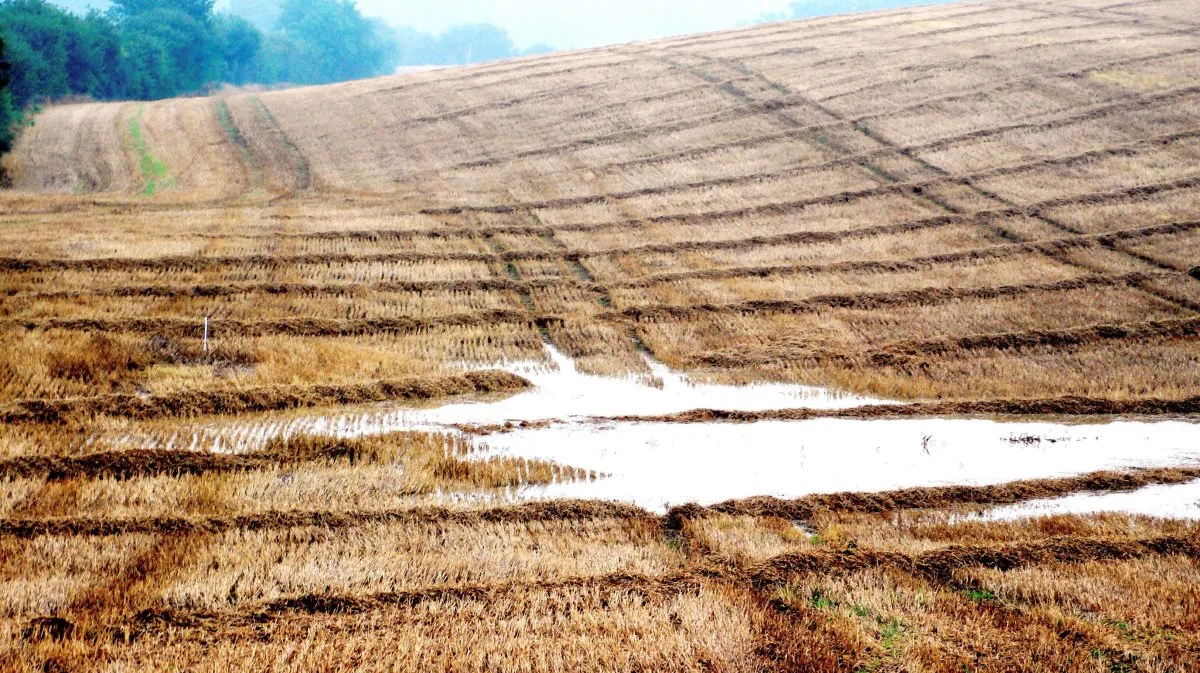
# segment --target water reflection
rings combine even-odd
[[[1091,494],[1076,494],[1059,498],[1033,500],[1008,506],[995,508],[984,513],[981,518],[992,520],[1007,520],[1059,514],[1089,514],[1105,512],[1117,512],[1174,518],[1200,520],[1200,479],[1189,483],[1168,485],[1151,485],[1133,491]]]
[[[702,408],[741,411],[757,411],[785,408],[837,409],[882,402],[869,398],[834,392],[820,387],[784,384],[761,384],[742,386],[695,383],[651,358],[645,357],[654,385],[647,384],[647,376],[610,377],[580,373],[572,360],[552,345],[545,346],[549,362],[516,362],[494,366],[523,376],[534,384],[534,389],[498,399],[467,400],[436,407],[386,404],[315,414],[266,414],[251,418],[226,419],[181,425],[179,433],[157,440],[131,435],[123,443],[142,444],[151,443],[171,448],[239,453],[260,449],[271,437],[301,434],[328,434],[343,437],[366,436],[406,430],[453,430],[459,426],[501,425],[510,422],[582,419],[593,416],[667,414]]]
[[[614,377],[585,374],[578,371],[573,360],[548,343],[545,350],[553,366],[540,363],[517,363],[500,367],[527,378],[535,385],[535,389],[494,402],[452,404],[412,415],[412,420],[437,424],[492,424],[510,421],[582,418],[597,416],[658,415],[701,409],[756,411],[786,408],[838,409],[880,403],[884,401],[818,387],[789,384],[722,385],[695,382],[648,356],[644,356],[653,384],[648,384],[645,376]]]
[[[533,381],[535,389],[502,399],[463,401],[429,409],[383,404],[333,413],[267,414],[252,418],[206,420],[181,423],[165,434],[125,436],[128,445],[239,452],[257,450],[273,437],[312,433],[349,437],[409,430],[458,431],[458,426],[485,426],[516,422],[516,430],[483,436],[478,457],[501,455],[557,462],[610,475],[594,482],[573,482],[520,490],[517,498],[562,497],[622,500],[656,510],[687,502],[708,504],[727,499],[764,495],[795,497],[821,492],[886,490],[916,486],[1001,483],[1014,480],[1066,476],[1099,470],[1200,463],[1200,435],[1195,424],[1176,420],[1093,422],[1083,424],[975,419],[821,419],[738,424],[716,423],[593,422],[589,417],[668,414],[700,408],[751,411],[791,408],[837,409],[882,402],[807,386],[776,384],[744,386],[697,384],[652,359],[646,362],[657,385],[647,385],[644,377],[604,377],[579,373],[570,358],[548,346],[549,363],[513,363],[504,367]],[[1159,501],[1112,498],[1111,503],[1146,503],[1153,510]]]
[[[919,486],[1002,483],[1017,480],[1074,475],[1098,470],[1200,463],[1200,438],[1195,425],[1183,422],[1115,422],[1106,424],[1068,425],[1039,422],[1002,422],[980,419],[899,419],[877,420],[816,419],[804,421],[775,421],[740,424],[613,423],[601,425],[574,423],[489,436],[487,455],[507,455],[556,461],[612,475],[596,482],[557,484],[541,490],[541,496],[624,500],[657,510],[687,502],[711,503],[756,495],[791,497],[841,491],[877,491]],[[1034,437],[1050,437],[1056,441],[1030,441]]]

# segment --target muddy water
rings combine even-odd
[[[129,438],[139,444],[239,452],[254,450],[276,435],[327,434],[350,437],[414,429],[458,431],[459,425],[488,426],[513,422],[519,429],[480,437],[481,457],[500,455],[547,460],[604,473],[606,478],[526,489],[513,497],[562,497],[622,500],[660,511],[671,505],[694,501],[703,504],[756,495],[793,497],[822,492],[884,490],[916,486],[999,483],[1013,480],[1074,475],[1104,469],[1200,464],[1200,425],[1176,420],[1093,422],[1083,424],[975,419],[923,419],[770,421],[744,424],[673,424],[646,422],[595,422],[592,417],[668,414],[700,408],[753,411],[788,408],[836,409],[884,402],[811,387],[783,384],[740,386],[698,384],[648,358],[651,377],[613,378],[581,374],[569,358],[548,346],[549,363],[513,363],[502,367],[532,380],[536,388],[507,398],[454,403],[431,409],[383,405],[326,415],[283,416],[196,425],[165,437]],[[1133,499],[1111,498],[1047,503],[1045,508],[1099,507],[1145,507],[1165,514],[1192,509],[1155,504],[1153,498]],[[520,421],[554,421],[521,428]]]

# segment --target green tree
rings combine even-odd
[[[0,0],[0,154],[7,150],[28,109],[44,101],[84,95],[96,99],[163,98],[200,90],[219,81],[241,84],[256,81],[267,84],[280,82],[321,83],[371,76],[387,71],[401,56],[392,30],[380,21],[363,18],[352,0],[284,0],[277,31],[267,36],[246,19],[213,12],[214,0],[115,0],[109,13],[91,11],[84,17],[43,0]]]
[[[0,92],[8,94],[8,86],[11,81],[11,66],[6,57],[6,49],[3,37],[4,36],[0,35]]]
[[[4,0],[0,5],[0,29],[8,43],[8,57],[13,67],[13,81],[11,85],[12,104],[20,108],[38,99],[52,99],[72,95],[85,95],[97,98],[115,97],[124,94],[122,61],[119,37],[110,22],[101,15],[94,12],[82,19],[42,0]]]
[[[250,22],[240,17],[226,14],[219,14],[214,18],[213,29],[214,40],[222,67],[221,80],[241,86],[255,78],[258,57],[263,47],[264,39],[262,33]]]
[[[9,85],[11,81],[11,66],[6,57],[6,49],[3,37],[0,34],[0,155],[10,149],[12,128],[16,121]],[[0,170],[0,183],[5,178]]]
[[[21,107],[39,97],[61,97],[69,92],[68,53],[69,29],[66,24],[67,14],[40,0],[11,0],[0,6],[0,21],[7,44],[7,53],[15,75],[10,85],[14,104]]]
[[[159,38],[131,31],[123,31],[122,39],[123,51],[126,61],[129,65],[127,75],[129,97],[141,99],[150,99],[168,97],[176,91],[176,82],[173,69],[173,62],[168,48]]]
[[[205,24],[209,23],[213,16],[214,0],[113,0],[113,12],[121,20],[165,10],[185,14],[195,21]]]
[[[280,50],[286,63],[287,79],[292,82],[309,84],[342,81],[378,75],[389,69],[388,57],[390,46],[381,37],[373,24],[362,16],[352,0],[286,0],[282,7],[278,27],[290,42]]]
[[[129,58],[133,95],[140,98],[159,98],[194,91],[219,78],[221,67],[209,20],[199,20],[187,12],[175,9],[155,8],[142,13],[126,16],[121,23],[121,30]]]
[[[243,84],[258,76],[259,55],[263,47],[263,34],[245,19],[226,14],[218,15],[213,12],[214,0],[115,0],[112,15],[119,22],[129,63],[130,88],[135,97],[156,98],[196,91],[219,81]]]
[[[119,98],[128,95],[126,77],[126,65],[123,58],[121,39],[114,25],[102,14],[94,10],[82,19],[75,21],[68,53],[68,85],[71,92],[85,94],[91,97],[101,99]]]

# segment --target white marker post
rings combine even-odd
[[[204,322],[203,345],[203,352],[207,353],[209,349],[208,347],[209,333],[209,316],[205,316]]]

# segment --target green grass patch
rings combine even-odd
[[[833,608],[836,604],[832,599],[825,595],[818,588],[812,591],[809,601],[812,607],[818,609]]]
[[[129,120],[128,129],[133,148],[137,156],[141,175],[146,182],[142,194],[146,196],[154,196],[158,191],[175,187],[175,181],[170,177],[166,165],[152,154],[142,132],[142,120],[143,108],[139,108],[136,114]]]
[[[879,634],[881,646],[887,651],[892,651],[903,634],[904,628],[902,623],[897,619],[893,619],[881,625]]]
[[[993,592],[986,590],[980,590],[973,589],[965,591],[966,595],[970,600],[978,602],[986,602],[996,600],[996,596]]]

